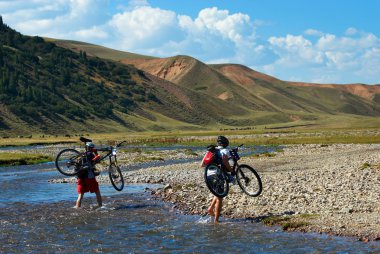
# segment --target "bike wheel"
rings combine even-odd
[[[207,186],[212,193],[216,196],[222,198],[224,197],[228,194],[229,190],[229,185],[227,179],[222,171],[218,166],[214,164],[209,164],[211,165],[206,166],[204,173],[204,178]]]
[[[111,182],[113,186],[117,191],[121,191],[124,187],[124,181],[123,176],[119,167],[115,164],[111,164],[109,167],[109,177]]]
[[[248,195],[254,197],[256,197],[260,195],[262,191],[262,184],[261,179],[257,172],[251,167],[247,165],[241,165],[237,168],[236,172],[236,176],[237,182],[241,189]]]
[[[74,149],[65,149],[61,151],[60,151],[57,156],[55,160],[55,164],[58,171],[64,175],[68,176],[72,176],[76,175],[76,166],[80,159],[81,155],[81,153]]]

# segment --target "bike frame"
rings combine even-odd
[[[109,161],[110,165],[113,163],[117,165],[116,148],[120,146],[126,141],[122,141],[114,147],[112,146],[105,148],[101,148],[96,150],[99,151],[107,151],[107,153],[101,156],[98,162],[102,161],[108,157],[109,157]],[[82,153],[81,156],[87,152],[88,152],[88,150],[86,146],[85,147],[86,152]],[[112,157],[114,158],[114,162],[112,162]]]
[[[106,158],[109,157],[109,163],[112,164],[112,156],[114,159],[114,163],[117,164],[116,152],[114,147],[108,147],[110,148],[102,149],[98,149],[98,151],[108,151],[108,153],[104,155],[102,155],[98,162],[102,161]]]
[[[237,183],[243,192],[250,196],[255,197],[261,194],[262,190],[262,183],[260,177],[256,171],[251,166],[244,164],[239,164],[238,161],[240,158],[238,151],[242,145],[237,147],[230,150],[230,155],[228,158],[229,160],[233,160],[232,170],[236,173],[236,179]],[[229,190],[230,177],[229,173],[233,173],[227,170],[223,163],[218,162],[209,164],[205,167],[204,176],[206,184],[210,191],[216,196],[222,198],[228,194]],[[216,176],[213,176],[211,180],[209,179],[209,166],[217,167]],[[223,184],[223,189],[220,191],[217,189],[219,184]],[[246,188],[250,186],[255,186],[254,192]],[[248,169],[249,174],[247,175],[243,172]],[[254,180],[254,185],[250,185],[248,184]],[[254,176],[250,176],[252,172]],[[214,173],[210,175],[210,176],[216,174]],[[257,189],[256,187],[257,182]]]

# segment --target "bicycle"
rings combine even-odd
[[[216,196],[222,198],[228,194],[229,190],[230,174],[221,165],[220,157],[218,159],[217,149],[213,146],[209,146],[208,151],[205,156],[206,165],[204,173],[204,178],[207,186],[212,193]],[[240,145],[230,151],[230,155],[229,160],[233,160],[233,169],[236,173],[236,180],[239,186],[243,192],[250,196],[255,197],[259,196],[262,191],[262,182],[260,177],[256,170],[248,165],[244,164],[239,165],[237,161],[241,158],[238,153],[238,149],[244,145]]]
[[[84,166],[89,163],[87,157],[88,149],[85,144],[85,152],[80,152],[72,148],[66,149],[61,150],[57,155],[55,162],[56,167],[59,172],[66,176],[73,176],[77,175]],[[96,161],[97,163],[109,157],[108,175],[113,186],[117,191],[121,191],[124,187],[124,180],[120,169],[117,163],[117,149],[120,145],[127,141],[123,141],[115,146],[111,146],[104,148],[97,149],[97,151],[103,151],[108,153],[101,156]],[[85,143],[88,142],[92,142],[92,140],[82,137],[79,140]]]

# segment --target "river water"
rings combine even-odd
[[[174,209],[172,204],[150,199],[150,194],[144,189],[158,187],[150,185],[127,185],[122,192],[118,192],[109,185],[104,184],[100,186],[105,207],[95,210],[96,202],[93,194],[86,194],[81,210],[73,208],[77,197],[75,184],[64,184],[48,183],[49,178],[60,177],[53,164],[11,167],[0,168],[0,253],[169,253],[359,253],[380,253],[380,244],[376,242],[364,243],[351,238],[334,237],[326,235],[282,232],[278,227],[266,227],[261,224],[243,220],[222,219],[219,225],[213,225],[207,217],[184,215]]]

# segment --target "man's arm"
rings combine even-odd
[[[224,154],[223,153],[222,160],[223,165],[229,172],[233,172],[233,170],[228,161],[228,156]]]

